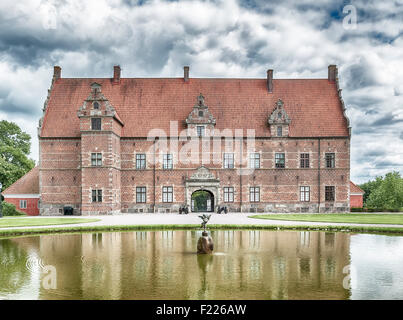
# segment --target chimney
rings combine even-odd
[[[272,93],[273,91],[273,71],[274,70],[271,69],[267,70],[267,88],[269,93]]]
[[[189,81],[189,66],[184,66],[184,81],[187,82]]]
[[[117,84],[120,83],[121,69],[119,65],[115,66],[114,66],[113,83]]]
[[[336,81],[337,76],[338,72],[337,66],[335,65],[329,65],[328,68],[328,80],[333,82]]]
[[[61,78],[61,67],[59,66],[54,66],[54,72],[53,77],[54,81],[55,81]]]

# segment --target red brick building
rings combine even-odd
[[[51,87],[43,109],[44,114],[39,123],[40,175],[41,215],[62,215],[66,206],[74,207],[74,214],[91,214],[151,212],[177,212],[184,203],[195,211],[195,191],[203,191],[207,199],[202,210],[211,211],[220,206],[227,206],[232,212],[332,212],[349,210],[350,166],[350,129],[339,87],[336,65],[328,67],[328,79],[273,79],[273,70],[268,70],[266,79],[231,79],[189,78],[189,67],[184,67],[184,78],[121,78],[121,68],[115,65],[113,78],[62,78],[60,67],[55,67]]]
[[[350,208],[362,208],[363,206],[363,196],[365,192],[359,187],[352,182],[350,180]]]
[[[38,215],[39,213],[40,200],[39,187],[39,167],[35,167],[18,180],[8,188],[2,192],[5,201],[15,205],[16,209],[29,215]]]

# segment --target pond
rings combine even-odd
[[[397,236],[320,232],[234,230],[219,230],[211,232],[215,245],[214,255],[195,255],[197,241],[202,231],[177,231],[124,232],[47,235],[0,240],[0,299],[7,299],[403,299],[403,237]]]

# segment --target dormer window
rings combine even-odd
[[[94,109],[98,110],[100,107],[99,103],[98,103],[96,100],[93,104]]]
[[[205,135],[205,127],[203,126],[197,126],[197,136],[200,137],[204,137]]]
[[[275,105],[275,107],[270,116],[269,115],[268,123],[270,127],[270,131],[272,136],[279,137],[288,137],[289,135],[289,126],[291,122],[291,120],[288,115],[285,109],[283,101],[280,98]]]
[[[91,129],[94,130],[101,130],[101,118],[91,118]]]
[[[203,117],[204,116],[204,112],[200,110],[199,113],[199,117]]]

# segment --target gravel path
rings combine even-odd
[[[26,227],[14,227],[0,228],[0,230],[15,229],[32,229],[48,227],[53,228],[85,227],[96,226],[136,225],[185,224],[191,224],[200,225],[201,221],[197,213],[191,213],[187,215],[171,214],[129,214],[109,216],[74,216],[76,218],[96,218],[101,220],[97,222],[82,223],[62,225],[36,226]],[[248,217],[254,214],[234,213],[227,214],[212,214],[209,224],[226,224],[249,225],[285,225],[302,226],[306,225],[311,226],[362,226],[403,228],[403,225],[379,224],[362,224],[340,223],[314,222],[290,221],[278,220],[258,219],[250,218]],[[48,217],[30,217],[33,219],[50,218]],[[72,216],[68,216],[66,217],[59,217],[62,218],[71,218]]]

